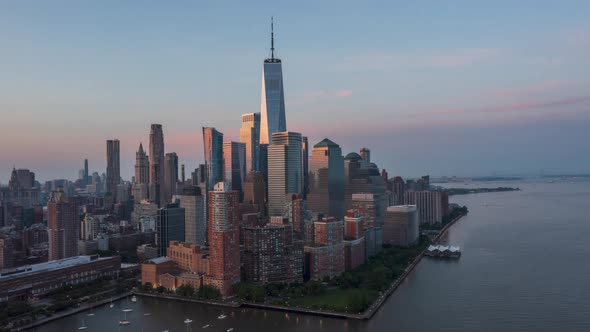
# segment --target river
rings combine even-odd
[[[590,182],[577,179],[573,182],[563,180],[550,183],[543,179],[497,183],[469,183],[467,187],[519,186],[523,191],[473,194],[451,197],[451,202],[467,205],[470,211],[468,215],[452,226],[441,242],[461,246],[463,253],[459,260],[447,261],[425,258],[421,262],[370,321],[356,321],[244,309],[231,309],[149,298],[139,298],[139,302],[118,301],[114,309],[104,306],[95,309],[91,318],[82,313],[55,321],[35,329],[48,332],[77,331],[82,324],[88,325],[87,331],[187,331],[187,326],[182,322],[188,317],[193,320],[192,331],[254,331],[477,331],[590,331],[590,243],[586,237],[590,232]],[[122,307],[131,307],[134,311],[127,315],[132,325],[120,327],[117,322],[123,318]],[[465,188],[463,183],[446,185]],[[221,320],[216,318],[223,313],[229,317]]]

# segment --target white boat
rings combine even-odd
[[[91,317],[95,315],[94,313],[90,313],[86,315],[89,317]]]
[[[211,326],[210,324],[207,324],[202,327],[203,329],[207,328]]]
[[[227,332],[230,332],[234,330],[234,328],[231,328],[227,329]]]
[[[144,313],[144,316],[149,316],[152,314],[150,313]]]
[[[112,302],[109,306],[110,308],[114,308],[114,304]]]
[[[137,298],[134,294],[131,299],[132,302],[137,302]]]
[[[79,327],[78,330],[86,330],[87,328],[86,323],[85,325],[85,320],[83,320],[82,326]]]
[[[225,319],[227,316],[223,314],[222,314],[218,316],[218,319]]]
[[[127,320],[126,316],[127,312],[126,310],[123,310],[124,314],[124,319],[119,321],[119,325],[129,325],[132,323],[128,320]]]
[[[133,310],[134,309],[127,308],[122,310],[124,312],[132,312]]]
[[[185,325],[186,324],[189,324],[193,322],[191,319],[188,318],[184,320]]]

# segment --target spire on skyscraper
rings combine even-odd
[[[271,59],[274,59],[274,31],[273,18],[271,15]]]

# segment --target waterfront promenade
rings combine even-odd
[[[58,313],[40,320],[38,320],[28,325],[23,326],[10,330],[13,331],[24,331],[29,330],[34,328],[65,317],[76,314],[80,312],[86,311],[99,306],[104,305],[112,301],[116,301],[132,295],[132,292],[127,292],[115,295],[111,298],[102,300],[92,303],[85,304],[75,308],[70,308]]]

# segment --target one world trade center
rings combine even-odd
[[[285,108],[281,60],[274,57],[274,35],[272,17],[271,20],[271,57],[264,60],[262,79],[261,108],[260,144],[272,144],[272,134],[278,132],[283,132],[287,131],[286,125]]]

